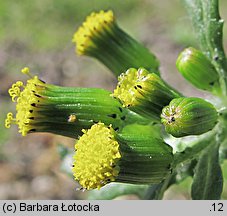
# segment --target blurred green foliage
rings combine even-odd
[[[113,1],[107,0],[91,0],[87,1],[81,0],[69,0],[65,1],[57,0],[44,0],[34,1],[26,0],[16,1],[11,0],[7,1],[0,1],[0,22],[2,27],[0,29],[0,43],[10,42],[14,41],[22,44],[30,49],[34,49],[35,51],[52,49],[61,50],[64,46],[70,42],[73,34],[78,25],[82,22],[87,15],[93,11],[113,9],[119,20],[123,21],[127,19],[127,24],[132,25],[131,18],[135,24],[144,19],[148,19],[151,23],[154,16],[154,20],[158,20],[157,25],[163,25],[164,21],[169,27],[169,33],[173,39],[180,43],[187,44],[191,44],[195,42],[194,37],[191,33],[191,25],[186,15],[180,0],[173,0],[170,2],[149,2],[145,0],[123,0],[125,1],[117,0]],[[226,1],[220,1],[221,5],[226,6]],[[223,10],[222,12],[224,16],[226,16]],[[161,15],[165,13],[165,17]]]
[[[140,1],[134,0],[123,0],[125,1],[118,0],[114,1],[104,0],[92,0],[88,1],[78,0],[69,0],[65,1],[59,0],[46,0],[32,1],[28,0],[14,1],[8,0],[10,1],[0,1],[0,22],[3,28],[0,28],[0,38],[1,42],[6,41],[17,41],[32,49],[38,50],[47,49],[55,49],[60,50],[68,42],[70,42],[77,25],[77,23],[81,23],[88,14],[95,10],[108,9],[114,9],[118,15],[125,12],[129,13],[136,8]]]

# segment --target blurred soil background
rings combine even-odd
[[[63,145],[73,149],[75,140],[59,136],[48,134],[31,134],[25,137],[18,134],[16,126],[12,126],[10,130],[4,128],[4,120],[7,112],[16,110],[8,94],[8,90],[15,81],[28,79],[19,71],[25,66],[29,66],[33,74],[37,74],[43,80],[49,83],[66,86],[97,87],[113,90],[117,80],[108,69],[95,60],[87,57],[79,57],[74,53],[75,48],[71,41],[74,32],[90,12],[109,9],[114,10],[119,25],[135,38],[142,42],[155,53],[160,60],[162,77],[173,86],[188,96],[200,96],[211,97],[204,92],[197,90],[184,80],[176,70],[175,63],[178,54],[184,47],[191,46],[197,47],[191,24],[181,0],[162,1],[156,0],[91,0],[87,1],[81,0],[32,0],[8,1],[0,0],[0,101],[0,199],[86,199],[87,192],[77,191],[75,181],[61,169],[61,160],[58,146]],[[169,189],[165,195],[165,199],[190,199],[188,188],[191,183],[191,178],[187,178],[184,182]],[[220,4],[222,18],[227,19],[227,1],[221,0]],[[225,183],[223,199],[227,199],[227,162],[224,166]],[[227,26],[224,30],[225,47],[227,47]]]

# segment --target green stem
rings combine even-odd
[[[163,198],[164,194],[164,193],[168,188],[171,184],[172,177],[175,175],[173,173],[171,174],[167,177],[163,183],[163,184],[158,194],[157,199],[157,200],[161,200]]]
[[[220,120],[221,122],[211,131],[205,135],[201,136],[202,137],[189,144],[191,145],[184,150],[185,151],[175,153],[174,156],[173,168],[180,164],[181,163],[188,161],[186,160],[190,160],[193,158],[197,157],[198,154],[212,143],[219,143],[221,144],[225,139],[226,130],[224,126],[224,122],[221,121],[223,120]]]
[[[151,185],[148,189],[147,192],[144,197],[145,200],[161,200],[163,198],[164,194],[164,193],[168,188],[171,184],[175,183],[175,177],[176,173],[174,172],[170,174],[169,174],[164,181],[158,184]]]
[[[201,137],[203,138],[199,139],[189,145],[193,145],[191,147],[187,147],[184,151],[175,153],[174,158],[173,167],[175,167],[181,163],[182,163],[193,158],[197,156],[197,154],[201,152],[204,149],[211,144],[215,137],[215,135],[214,131],[212,131],[205,137]]]

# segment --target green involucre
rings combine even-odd
[[[122,131],[118,133],[113,130],[111,126],[105,126],[102,122],[94,125],[88,130],[83,130],[84,134],[75,145],[76,151],[74,156],[73,171],[75,178],[79,182],[82,187],[89,190],[90,189],[100,188],[108,183],[113,181],[118,182],[134,184],[152,184],[161,182],[171,171],[171,164],[173,159],[172,148],[163,141],[157,133],[157,128],[152,126],[130,125],[126,126]]]
[[[143,126],[135,127],[133,124],[131,130],[129,125],[121,131],[123,132],[116,134],[116,140],[118,141],[120,150],[122,157],[118,162],[120,169],[119,174],[116,178],[116,181],[121,182],[136,184],[153,184],[160,183],[171,171],[171,166],[173,158],[172,149],[169,145],[164,142],[162,138],[158,135],[156,126]]]
[[[76,44],[78,54],[85,55],[93,57],[97,59],[101,62],[108,68],[117,76],[119,75],[131,67],[143,67],[152,72],[159,74],[159,62],[155,56],[146,48],[142,44],[138,42],[122,30],[117,24],[114,16],[112,11],[101,11],[98,13],[92,13],[75,33],[73,40]]]
[[[11,112],[7,114],[5,125],[8,129],[12,123],[18,125],[19,131],[24,137],[27,133],[38,132],[48,132],[75,138],[82,134],[81,130],[85,128],[90,128],[95,123],[101,121],[109,126],[111,123],[115,130],[119,130],[122,128],[126,121],[130,123],[140,118],[127,110],[128,109],[123,108],[119,101],[110,96],[111,92],[102,89],[92,88],[83,88],[63,87],[44,83],[36,76],[26,81],[26,85],[19,81],[12,85],[9,91],[13,101],[16,102],[16,113],[15,118]]]

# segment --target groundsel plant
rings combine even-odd
[[[189,176],[193,177],[193,182],[191,186],[191,199],[220,199],[222,194],[223,182],[222,172],[220,164],[227,158],[227,71],[227,62],[223,47],[222,34],[223,20],[219,17],[218,0],[184,0],[198,37],[199,48],[188,47],[181,52],[176,60],[176,66],[178,70],[186,80],[199,89],[210,92],[218,103],[195,97],[186,97],[181,93],[177,91],[162,79],[159,69],[159,62],[153,53],[125,32],[118,24],[112,10],[91,13],[75,33],[72,40],[76,47],[76,54],[89,56],[96,59],[106,66],[118,79],[118,83],[113,93],[103,89],[93,88],[65,87],[48,84],[32,74],[27,67],[21,71],[29,77],[26,84],[19,80],[9,89],[9,93],[16,105],[16,113],[8,113],[4,124],[8,129],[13,123],[18,126],[19,132],[24,136],[29,133],[46,132],[63,135],[75,139],[75,146],[72,158],[72,165],[71,174],[79,184],[83,190],[108,191],[109,197],[102,197],[107,199],[126,194],[137,194],[143,199],[162,199],[164,193],[171,185],[179,183]]]

